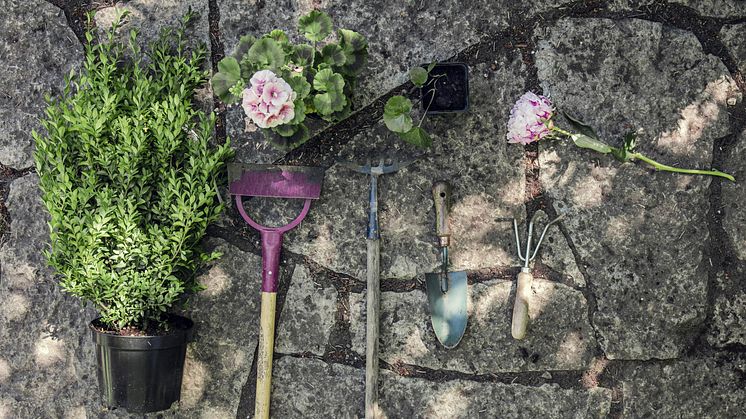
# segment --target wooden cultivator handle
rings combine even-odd
[[[514,339],[522,339],[525,337],[529,321],[529,302],[531,293],[531,289],[533,277],[531,273],[526,271],[523,271],[518,274],[517,281],[517,287],[515,300],[512,317],[511,333]]]

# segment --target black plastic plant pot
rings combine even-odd
[[[96,346],[97,372],[102,399],[107,406],[123,408],[132,413],[141,413],[154,412],[169,409],[173,403],[179,400],[187,342],[191,337],[193,321],[180,316],[171,316],[172,333],[161,336],[120,336],[98,330],[98,318],[89,325]]]
[[[428,75],[428,79],[424,87],[421,88],[422,101],[421,102],[422,109],[429,114],[436,114],[460,112],[464,112],[468,110],[469,104],[469,77],[468,66],[463,63],[437,63]]]

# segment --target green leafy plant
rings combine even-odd
[[[233,54],[222,59],[218,65],[218,72],[213,76],[211,82],[215,93],[226,105],[241,102],[248,118],[265,133],[272,144],[281,149],[293,148],[305,142],[309,137],[306,116],[312,115],[330,122],[338,122],[351,114],[351,99],[357,78],[367,64],[367,39],[359,33],[346,29],[337,29],[335,41],[325,41],[332,36],[333,28],[331,19],[326,13],[315,10],[299,18],[298,31],[310,42],[293,44],[284,30],[276,29],[258,39],[250,35],[242,36]],[[270,100],[264,92],[264,86],[270,84],[280,93]]]
[[[208,224],[217,218],[223,207],[217,200],[216,180],[232,153],[228,141],[214,148],[210,147],[215,119],[194,108],[192,102],[195,89],[206,82],[207,73],[200,69],[206,53],[203,45],[187,53],[184,38],[185,28],[193,16],[188,13],[177,30],[164,30],[145,55],[137,45],[137,33],[132,31],[129,37],[129,58],[124,58],[124,45],[114,40],[119,18],[108,32],[108,38],[97,44],[90,30],[86,35],[85,60],[82,71],[68,75],[62,98],[50,100],[42,123],[47,134],[33,133],[36,144],[35,161],[44,203],[50,215],[51,248],[46,256],[58,275],[61,287],[67,292],[93,304],[100,313],[102,322],[113,331],[134,328],[144,331],[164,322],[166,314],[188,294],[201,290],[195,272],[205,263],[220,255],[206,253],[198,247]]]
[[[428,133],[422,128],[422,125],[435,95],[431,94],[430,99],[416,126],[412,115],[412,111],[414,106],[411,100],[405,96],[399,95],[394,96],[388,99],[384,107],[384,113],[383,117],[386,127],[391,131],[395,133],[406,142],[422,148],[426,148],[432,146],[432,140]],[[419,67],[415,67],[410,70],[409,75],[410,80],[415,88],[435,90],[435,82],[437,77],[429,77],[430,73],[437,63],[433,62],[427,68]],[[421,97],[426,97],[426,94],[422,94]]]

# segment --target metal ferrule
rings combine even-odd
[[[377,191],[377,180],[378,176],[373,174],[370,176],[371,182],[369,200],[369,220],[366,234],[366,238],[370,240],[376,240],[380,239],[380,234],[378,220]]]

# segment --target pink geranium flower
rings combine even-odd
[[[293,102],[296,96],[289,84],[269,70],[262,70],[255,73],[250,80],[251,86],[243,91],[242,98],[242,106],[247,116],[260,128],[271,128],[291,121],[295,116]]]

